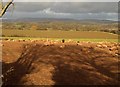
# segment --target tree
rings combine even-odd
[[[13,0],[9,0],[5,6],[3,6],[3,2],[4,1],[0,0],[0,8],[1,12],[0,13],[0,17],[2,17],[5,13],[10,5],[13,4],[14,6]]]

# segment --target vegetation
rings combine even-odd
[[[2,33],[3,35],[1,36],[12,37],[32,37],[47,38],[72,38],[70,39],[75,38],[73,39],[78,38],[82,38],[97,39],[118,39],[118,35],[108,33],[98,32],[88,31],[90,32],[86,31],[54,31],[56,30],[46,31],[32,30],[14,30],[16,29],[12,30],[8,29],[7,30],[3,30]]]
[[[73,21],[75,20],[69,21],[65,21],[67,20],[59,21],[55,20],[53,21],[46,21],[32,22],[28,21],[30,22],[15,22],[17,21],[13,22],[3,21],[2,27],[4,28],[2,29],[10,29],[14,30],[12,29],[21,30],[60,30],[64,31],[62,30],[67,31],[98,31],[107,32],[115,34],[119,34],[118,27],[118,23],[116,22],[104,22],[100,21],[102,22],[96,21],[98,22],[94,21],[93,22],[91,21]]]
[[[47,41],[49,39],[51,41],[55,41],[60,42],[64,39],[62,38],[39,38],[25,37],[3,37],[0,39],[5,40],[27,40],[25,41],[29,40],[27,41],[32,40],[36,40]],[[73,39],[69,39],[65,38],[65,40],[64,38],[65,42],[67,42],[71,41],[79,43],[80,42],[117,42],[118,44],[119,40],[117,39],[92,39],[86,38],[88,39],[83,38]]]

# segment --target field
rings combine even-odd
[[[36,40],[48,40],[46,39],[57,41],[55,40],[59,41],[63,39],[65,39],[67,41],[71,40],[76,41],[85,41],[100,42],[118,42],[118,35],[109,33],[102,32],[98,32],[90,31],[91,32],[83,31],[54,31],[56,30],[52,31],[47,31],[31,30],[10,30],[6,29],[8,30],[4,30],[3,29],[2,34],[6,36],[7,37],[3,37],[3,39],[7,38],[10,39],[14,39],[18,40],[20,39],[29,40],[27,39]]]
[[[57,31],[59,30],[55,31],[56,30],[50,31],[49,30],[47,31],[33,30],[12,30],[6,29],[8,30],[4,29],[6,30],[2,30],[2,34],[6,36],[14,36],[12,37],[16,36],[20,37],[21,36],[32,37],[47,38],[72,38],[70,39],[75,38],[73,39],[78,38],[89,39],[87,38],[92,39],[118,39],[118,35],[109,33],[102,32],[98,32],[97,30],[97,32],[91,31],[87,32],[89,31]]]
[[[31,41],[33,42],[26,40],[27,41],[20,40],[22,41],[14,40],[3,40],[1,45],[3,50],[2,51],[2,57],[3,55],[2,62],[3,66],[2,70],[3,74],[3,85],[54,85],[103,85],[118,85],[119,83],[119,71],[118,67],[120,63],[118,57],[120,53],[118,51],[120,44],[113,42],[101,42],[97,43],[87,42],[82,42],[78,43],[74,42],[67,42],[63,43],[61,42],[45,41],[39,40]]]
[[[42,86],[48,85],[52,86],[61,85],[118,85],[120,82],[120,69],[119,71],[118,67],[120,64],[119,58],[120,54],[119,50],[120,48],[120,44],[118,40],[118,35],[119,34],[115,33],[117,31],[116,24],[116,23],[105,25],[98,24],[98,25],[94,24],[94,29],[90,31],[78,30],[72,29],[69,30],[69,26],[67,23],[63,22],[58,22],[54,21],[56,22],[51,22],[31,23],[25,22],[27,23],[5,23],[5,24],[2,30],[2,35],[1,39],[0,48],[2,48],[2,60],[1,58],[2,66],[2,73],[1,77],[3,82],[2,86],[9,85],[44,85]],[[106,32],[102,32],[102,29],[106,27],[109,28],[109,25],[111,25],[110,29]],[[74,27],[74,22],[71,22],[70,27]],[[60,25],[63,25],[63,30],[59,30]],[[43,30],[53,25],[52,29]],[[91,26],[91,23],[88,27],[87,23],[85,29],[87,28],[89,30],[89,26]],[[111,32],[114,28],[114,34],[109,32]],[[82,28],[80,23],[78,28]],[[26,28],[31,27],[31,30]],[[99,27],[101,27],[101,30],[99,30]],[[97,30],[97,31],[93,31],[93,30]],[[57,29],[54,28],[57,27]],[[96,28],[97,25],[97,29]]]

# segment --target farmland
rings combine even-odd
[[[7,37],[12,37],[10,36],[16,37],[14,36],[18,37],[16,36],[21,37],[19,36],[24,37],[32,37],[47,38],[82,38],[97,39],[118,39],[118,36],[114,34],[111,34],[103,32],[104,33],[100,32],[93,32],[89,31],[91,32],[85,31],[54,31],[56,30],[52,31],[41,31],[37,30],[39,31],[35,30],[10,30],[6,29],[8,30],[2,30],[2,34]]]
[[[66,23],[60,22],[62,21],[58,22],[54,21],[56,22],[47,22],[41,23],[35,22],[29,23],[31,22],[19,23],[15,24],[15,22],[12,22],[3,24],[2,34],[0,46],[2,49],[2,74],[3,86],[6,85],[52,85],[50,86],[59,85],[118,85],[120,80],[118,79],[120,70],[119,72],[118,66],[120,63],[119,58],[118,58],[120,54],[118,50],[120,46],[118,39],[119,34],[115,32],[118,31],[116,25],[117,27],[116,23],[106,23],[108,24],[103,27],[103,23],[91,24],[87,23],[80,23],[77,28],[73,27],[76,26],[76,22],[70,22],[70,26],[65,22]],[[90,25],[85,28],[80,28],[83,24]],[[59,25],[63,25],[62,29]],[[106,29],[108,31],[102,31]],[[93,29],[93,24],[94,24],[94,28]],[[68,28],[70,27],[71,29]]]
[[[118,50],[120,45],[118,43],[104,42],[95,43],[89,42],[82,42],[78,43],[74,42],[64,42],[66,43],[58,42],[45,41],[39,40],[34,42],[28,41],[11,41],[3,40],[2,45],[1,45],[3,49],[2,52],[3,59],[2,57],[3,66],[2,70],[3,74],[3,85],[52,85],[50,86],[59,85],[118,85],[119,83],[119,78],[118,80],[119,75],[119,71],[118,66],[120,62],[118,58],[119,54]]]
[[[39,2],[39,0],[7,0],[8,2],[1,0],[0,3],[1,12],[0,35],[0,63],[2,67],[0,67],[1,71],[0,76],[0,84],[2,87],[21,86],[25,87],[30,86],[47,87],[66,86],[64,87],[71,86],[113,86],[118,87],[120,84],[120,68],[119,70],[120,62],[120,43],[119,39],[120,35],[118,9],[120,5],[116,0],[113,2],[104,2],[100,1],[93,2],[86,0],[86,2],[82,2],[82,0],[76,2],[72,0],[66,2],[55,0],[50,0],[43,2]]]
[[[2,27],[2,29],[7,29],[14,30],[12,29],[19,30],[47,30],[51,31],[51,30],[55,31],[53,30],[68,31],[96,31],[107,32],[115,34],[119,34],[118,29],[118,23],[117,21],[101,20],[80,20],[82,21],[75,20],[59,19],[28,19],[30,20],[26,19],[19,19],[17,20],[10,20],[12,21],[8,20],[10,21],[3,20]]]

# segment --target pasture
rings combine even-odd
[[[32,37],[47,38],[83,38],[98,39],[116,39],[119,37],[117,35],[103,32],[100,32],[96,31],[98,32],[90,31],[59,31],[55,30],[51,31],[47,31],[33,30],[10,30],[6,29],[8,30],[2,30],[2,34],[6,36],[21,36]]]
[[[46,30],[48,31],[33,30],[12,30],[6,29],[8,30],[4,29],[6,30],[3,29],[2,31],[2,35],[6,36],[2,38],[19,39],[23,39],[27,40],[25,39],[41,40],[49,39],[52,40],[58,40],[58,41],[62,39],[66,39],[67,40],[72,39],[74,41],[86,41],[99,42],[103,41],[112,42],[118,42],[118,35],[104,32],[100,32],[96,31],[98,32],[92,31],[61,31],[55,30],[51,31],[53,30],[50,31]]]
[[[115,85],[119,84],[118,76],[119,74],[118,65],[119,63],[118,58],[119,54],[118,50],[119,44],[117,43],[88,43],[84,42],[79,44],[80,45],[73,44],[70,42],[67,44],[58,43],[51,45],[45,45],[46,42],[42,41],[36,42],[36,44],[28,41],[24,42],[12,41],[3,41],[2,43],[3,45],[2,50],[3,48],[2,56],[3,56],[2,60],[3,64],[3,68],[2,69],[4,78],[3,79],[3,85],[19,85],[17,84],[24,85],[74,85]]]
[[[3,35],[5,35],[6,36],[2,37],[3,40],[1,44],[2,50],[2,62],[3,66],[2,70],[3,80],[3,85],[18,85],[16,84],[25,85],[61,85],[59,84],[68,85],[85,85],[83,84],[92,85],[116,85],[120,82],[119,81],[117,76],[119,75],[118,64],[119,63],[118,58],[119,54],[118,50],[120,45],[119,43],[112,43],[114,42],[118,42],[118,36],[114,34],[98,32],[94,32],[72,31],[48,31],[28,30],[3,30]],[[65,43],[63,44],[61,39],[65,39]],[[11,67],[13,67],[12,69],[11,71]],[[75,43],[78,42],[79,40],[79,43]]]

